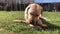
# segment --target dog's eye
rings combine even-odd
[[[34,16],[40,16],[38,14],[34,13],[29,13]]]

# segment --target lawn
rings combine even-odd
[[[24,12],[22,11],[13,11],[9,12],[5,11],[0,11],[0,34],[60,34],[60,12],[44,12],[43,15],[50,20],[47,21],[43,20],[44,23],[48,24],[48,28],[44,28],[44,31],[41,31],[34,28],[30,28],[28,24],[20,23],[13,22],[13,20],[18,19],[19,21],[19,19],[23,20],[24,18]]]

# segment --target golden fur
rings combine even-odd
[[[39,26],[41,28],[40,26],[45,27],[47,27],[47,25],[42,23],[42,22],[40,18],[47,20],[46,18],[42,16],[43,10],[42,6],[39,5],[35,3],[31,4],[30,4],[26,7],[25,12],[25,16],[24,14],[25,20],[13,20],[16,22],[21,22],[22,24],[22,22],[33,25],[33,26],[38,27]]]

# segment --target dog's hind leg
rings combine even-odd
[[[38,22],[38,24],[42,27],[48,27],[48,25],[43,23],[40,19]]]

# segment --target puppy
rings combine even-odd
[[[41,19],[40,18],[47,20],[47,17],[46,19],[43,15],[42,17],[43,10],[42,6],[39,5],[35,3],[31,4],[30,4],[26,7],[25,12],[25,16],[24,14],[25,20],[13,20],[16,22],[21,22],[22,23],[23,22],[27,24],[30,24],[31,27],[36,27],[40,29],[42,28],[39,26],[46,27],[47,27],[47,25],[42,23]]]

